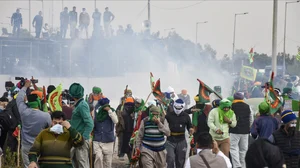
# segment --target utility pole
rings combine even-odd
[[[284,28],[284,34],[283,49],[283,76],[285,75],[286,65],[285,58],[286,60],[286,34],[287,18],[287,5],[291,3],[296,3],[300,2],[299,0],[298,1],[290,2],[285,2],[285,13]]]
[[[272,41],[272,71],[274,72],[274,76],[278,75],[277,74],[277,22],[278,12],[277,14],[278,10],[278,0],[273,0],[273,24]]]
[[[54,0],[52,0],[52,19],[51,21],[52,31],[54,27],[53,23],[54,25]]]
[[[28,29],[29,32],[29,36],[31,36],[31,0],[29,0],[29,23],[28,21],[29,25],[29,31]]]

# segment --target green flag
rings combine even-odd
[[[249,60],[250,64],[252,64],[254,60],[254,55],[253,48],[251,48],[249,52]]]
[[[221,100],[222,98],[219,94],[214,91],[208,86],[203,82],[201,80],[197,79],[199,83],[198,96],[199,94],[199,102],[203,104],[209,102],[210,100],[209,96],[211,93],[215,93]]]
[[[274,72],[272,72],[271,79],[270,78],[269,92],[270,90],[269,95],[272,100],[270,101],[266,101],[269,102],[271,108],[270,109],[270,113],[273,114],[282,106],[282,102],[280,101],[279,97],[277,97],[274,89],[273,82],[274,76]]]

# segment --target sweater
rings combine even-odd
[[[72,113],[72,115],[70,123],[72,126],[74,128],[82,135],[85,140],[89,140],[91,132],[92,132],[94,125],[92,118],[90,114],[90,110],[88,105],[87,102],[86,103],[82,97],[75,105],[75,107]]]
[[[21,134],[22,140],[21,138],[22,144],[26,144],[31,145],[33,144],[36,137],[42,130],[50,126],[51,126],[52,120],[51,122],[51,117],[49,113],[46,113],[36,109],[32,109],[27,106],[24,101],[24,96],[25,98],[27,88],[23,87],[19,92],[17,97],[16,100],[21,119],[22,125]]]
[[[70,127],[69,129],[64,128],[64,132],[62,133],[63,134],[57,135],[50,131],[50,128],[46,129],[45,129],[37,136],[33,145],[29,152],[29,155],[28,155],[30,162],[34,161],[34,163],[38,161],[40,166],[43,167],[56,168],[72,167],[72,163],[71,158],[70,151],[72,147],[78,147],[84,144],[84,141],[80,133],[77,132],[74,128]]]
[[[165,142],[166,140],[164,136],[168,136],[170,135],[170,131],[169,126],[167,120],[164,120],[163,123],[161,121],[158,125],[154,123],[149,121],[149,117],[147,117],[141,121],[140,127],[138,132],[138,136],[136,138],[136,147],[140,149],[141,145],[150,150],[155,151],[161,151],[165,149]]]
[[[211,110],[208,116],[208,120],[207,123],[210,129],[210,131],[209,132],[214,140],[224,140],[228,138],[229,138],[229,127],[235,127],[237,123],[235,114],[233,114],[232,118],[229,119],[233,122],[229,125],[229,124],[225,122],[221,124],[219,120],[219,115],[218,108],[215,108]],[[217,134],[216,132],[218,129],[222,131],[224,133],[222,134]]]

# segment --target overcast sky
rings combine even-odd
[[[161,35],[164,35],[164,29],[175,28],[177,32],[186,39],[195,41],[196,27],[196,22],[201,21],[209,21],[205,24],[199,25],[198,34],[198,42],[202,44],[207,43],[217,50],[217,54],[220,59],[225,54],[231,55],[232,49],[234,13],[250,12],[246,15],[237,17],[236,42],[236,48],[242,48],[248,51],[254,46],[254,51],[271,54],[272,34],[272,21],[273,1],[269,0],[252,0],[247,1],[243,0],[229,1],[224,0],[214,1],[216,0],[199,1],[162,1],[156,0],[151,2],[151,11],[152,31],[160,31]],[[142,21],[147,19],[147,1],[97,1],[97,6],[102,14],[107,5],[116,17],[112,24],[115,29],[121,24],[124,28],[128,23],[132,24],[135,31],[140,31],[142,28]],[[297,54],[297,46],[300,46],[300,3],[288,4],[287,29],[287,39],[286,48],[288,53]],[[28,0],[16,1],[12,0],[8,1],[0,0],[0,22],[5,23],[10,23],[9,18],[17,7],[24,8],[21,12],[23,15],[23,27],[28,28]],[[284,6],[285,1],[279,1],[278,12],[278,52],[283,51]],[[63,4],[70,9],[75,5],[78,12],[83,6],[91,16],[94,9],[94,1],[68,1],[64,0]],[[52,17],[52,0],[44,0],[44,15],[45,21],[51,25]],[[54,26],[59,27],[59,13],[62,11],[62,1],[54,1]],[[41,1],[31,1],[32,19],[42,8]],[[1,25],[2,27],[8,25]]]

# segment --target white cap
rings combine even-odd
[[[167,91],[168,93],[175,92],[174,89],[174,87],[173,89],[170,85],[167,89]]]

